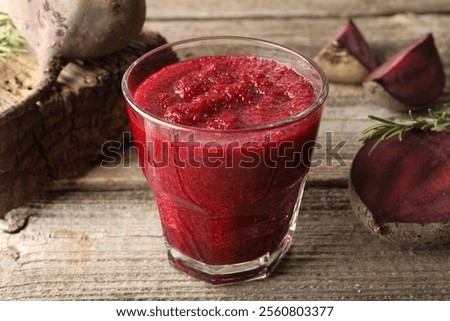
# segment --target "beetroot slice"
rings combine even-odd
[[[450,132],[435,132],[413,131],[404,135],[403,141],[393,138],[382,143],[368,156],[377,137],[360,149],[353,162],[350,174],[349,191],[352,208],[359,219],[375,234],[386,240],[402,243],[418,245],[434,245],[450,243]]]
[[[363,36],[359,30],[350,18],[338,34],[333,38],[337,43],[348,51],[369,71],[371,71],[377,67],[377,62],[368,44]]]
[[[445,76],[443,66],[436,47],[434,41],[432,34],[427,34],[400,51],[377,68],[370,73],[364,81],[366,83],[373,81],[380,83],[388,93],[401,102],[408,105],[415,106],[423,106],[435,101],[442,94],[445,84]]]
[[[353,84],[361,84],[367,76],[377,65],[376,61],[366,41],[360,32],[351,20],[348,20],[339,32],[333,38],[330,42],[329,41],[313,59],[322,67],[330,82]]]
[[[395,138],[390,139],[380,144],[369,156],[369,152],[375,142],[376,138],[361,148],[353,162],[351,172],[351,181],[358,195],[373,215],[375,221],[380,224],[389,222],[398,223],[403,222],[423,224],[450,221],[450,132],[413,131],[404,135],[402,142]]]

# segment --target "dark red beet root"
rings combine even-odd
[[[432,34],[427,34],[410,45],[400,51],[377,68],[370,73],[364,81],[364,83],[376,82],[382,86],[389,94],[400,102],[409,106],[425,106],[433,102],[442,94],[445,84],[445,76],[443,66],[436,47],[434,41]]]
[[[377,65],[376,60],[368,44],[358,29],[351,20],[348,20],[341,30],[336,35],[319,53],[315,58],[318,63],[324,70],[331,82],[351,83],[358,84],[364,80],[371,70],[375,69]]]
[[[354,24],[352,20],[348,20],[341,31],[336,35],[335,40],[338,44],[347,49],[367,70],[371,71],[377,67],[377,62],[369,46],[363,36],[358,29]]]
[[[441,244],[450,242],[450,132],[413,131],[404,135],[403,141],[393,138],[381,143],[369,156],[369,152],[377,137],[361,148],[353,162],[349,182],[351,201],[353,209],[362,222],[376,234],[388,240],[410,243],[423,244]]]

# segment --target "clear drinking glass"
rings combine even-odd
[[[140,164],[156,199],[168,252],[168,259],[174,267],[195,277],[213,284],[225,284],[264,278],[270,273],[290,247],[306,178],[323,108],[328,92],[328,83],[322,70],[309,58],[297,51],[269,42],[252,38],[234,37],[205,37],[186,40],[162,46],[146,54],[133,63],[124,75],[122,87],[126,102],[133,136],[138,151]],[[310,81],[314,89],[316,100],[306,110],[283,121],[260,127],[230,130],[197,128],[168,122],[150,113],[136,103],[134,96],[137,88],[146,78],[168,65],[198,57],[240,55],[263,57],[291,66],[296,72]]]

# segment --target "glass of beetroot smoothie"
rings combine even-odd
[[[263,40],[238,37],[206,37],[186,40],[162,46],[142,56],[125,73],[122,84],[133,135],[144,174],[155,195],[167,247],[169,260],[174,267],[202,280],[215,284],[225,284],[264,278],[270,273],[291,245],[300,203],[323,107],[328,91],[328,84],[323,72],[315,63],[300,52]]]

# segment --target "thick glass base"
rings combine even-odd
[[[250,261],[235,264],[217,265],[210,265],[191,258],[181,253],[168,245],[168,257],[171,265],[187,274],[199,279],[215,285],[221,285],[237,283],[266,278],[272,271],[290,247],[292,242],[292,232],[290,229],[288,233],[284,238],[276,250],[272,254],[268,253],[260,257]]]

